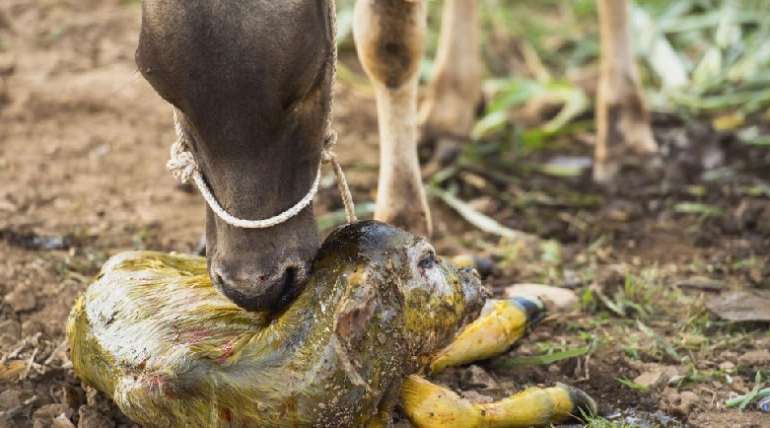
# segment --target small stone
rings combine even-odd
[[[561,311],[568,311],[576,307],[578,302],[577,295],[572,290],[556,287],[538,284],[516,284],[505,289],[505,296],[509,298],[516,297],[522,297],[539,298],[554,309]]]
[[[676,415],[685,417],[689,416],[700,400],[700,399],[696,393],[689,391],[679,392],[675,389],[671,388],[667,388],[663,391],[664,403],[665,403],[664,408],[668,411]]]
[[[689,415],[695,407],[700,400],[697,394],[691,391],[685,391],[680,394],[680,403],[678,407],[682,415]]]
[[[709,300],[706,304],[707,308],[721,318],[733,322],[770,322],[770,290],[743,290],[724,293]]]
[[[670,366],[651,363],[640,363],[637,368],[642,373],[634,379],[634,383],[642,386],[646,388],[659,388],[671,383],[672,379],[676,379],[679,375],[679,369],[675,366]]]
[[[22,312],[31,310],[35,308],[37,304],[35,296],[30,288],[23,286],[18,286],[5,297],[5,302],[10,305],[15,312]]]
[[[723,370],[724,371],[729,372],[735,369],[735,364],[729,361],[725,361],[719,364],[719,369]]]
[[[665,383],[664,376],[663,372],[659,370],[654,370],[643,373],[634,379],[634,383],[648,389],[654,388],[664,383]]]
[[[733,361],[737,359],[738,355],[736,352],[731,351],[727,350],[728,351],[724,351],[719,354],[719,358],[723,360],[728,360]]]
[[[490,389],[497,388],[498,386],[497,382],[482,368],[476,365],[472,365],[463,375],[463,386],[468,389]]]
[[[765,365],[770,363],[770,351],[764,350],[757,350],[748,352],[742,355],[738,359],[738,363],[742,365],[756,367]]]

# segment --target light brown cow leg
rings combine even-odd
[[[468,138],[475,122],[476,109],[481,97],[481,81],[482,65],[480,48],[479,9],[478,0],[446,0],[443,13],[442,27],[433,76],[424,102],[420,114],[423,135],[422,141],[435,141],[439,158],[443,152],[456,150],[460,142]]]
[[[627,155],[649,156],[657,152],[658,147],[651,129],[650,116],[646,107],[635,63],[630,31],[628,0],[598,0],[601,38],[601,70],[596,110],[597,138],[595,152],[594,179],[600,183],[609,183],[619,171]]]
[[[423,55],[426,29],[426,5],[424,1],[400,0],[357,0],[354,21],[354,35],[360,60],[375,88],[378,111],[381,157],[378,192],[375,219],[405,228],[415,233],[429,236],[432,231],[432,223],[422,182],[417,154],[417,93],[419,65]]]

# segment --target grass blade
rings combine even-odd
[[[447,192],[435,186],[428,188],[428,193],[440,199],[472,225],[485,232],[512,240],[531,240],[538,241],[538,238],[532,235],[506,227],[490,217],[476,210],[466,203]]]
[[[564,360],[581,357],[586,355],[593,351],[593,347],[580,347],[550,354],[535,356],[509,356],[496,358],[491,364],[492,368],[500,370],[539,365],[549,365]]]

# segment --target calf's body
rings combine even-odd
[[[146,427],[373,427],[378,418],[389,419],[405,377],[420,370],[431,355],[451,340],[457,330],[476,318],[486,298],[477,276],[469,271],[460,271],[438,259],[426,240],[378,222],[362,222],[342,228],[330,236],[319,252],[309,285],[283,313],[273,316],[241,310],[213,290],[201,258],[145,252],[128,253],[114,257],[74,307],[67,329],[74,369],[83,380],[110,396],[127,416]]]

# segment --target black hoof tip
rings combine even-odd
[[[546,307],[540,299],[533,297],[514,297],[512,300],[517,304],[524,309],[527,315],[528,325],[531,327],[539,323],[546,315]]]
[[[598,407],[593,398],[583,391],[577,388],[563,384],[558,385],[566,389],[569,393],[570,398],[573,404],[573,416],[579,419],[584,419],[598,414]]]

